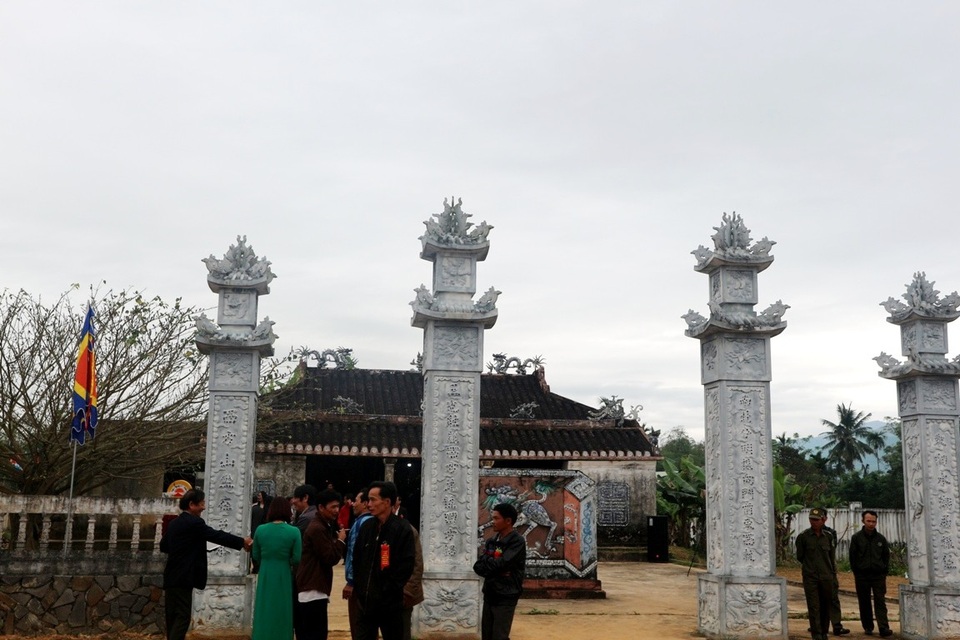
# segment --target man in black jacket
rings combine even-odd
[[[484,553],[474,564],[473,571],[484,578],[483,592],[484,598],[481,622],[482,640],[508,640],[517,603],[520,596],[525,572],[526,540],[513,529],[519,513],[512,504],[500,503],[493,507],[492,525],[497,534],[486,542]]]
[[[372,516],[362,525],[353,549],[352,563],[354,584],[353,592],[358,608],[356,636],[359,640],[376,640],[378,628],[384,640],[403,640],[403,588],[413,573],[415,561],[414,535],[409,523],[393,514],[393,509],[398,495],[396,487],[392,482],[373,482],[368,491],[368,509]]]
[[[161,551],[168,554],[163,583],[165,594],[165,615],[168,640],[183,640],[190,625],[192,606],[193,589],[204,589],[207,581],[207,552],[206,543],[210,542],[237,550],[242,549],[249,551],[252,546],[252,538],[243,538],[209,527],[200,516],[205,508],[205,494],[199,490],[189,490],[178,502],[182,513],[170,522],[160,544]]]
[[[863,528],[852,536],[850,550],[850,565],[854,575],[861,621],[866,634],[872,636],[875,611],[880,637],[887,637],[892,635],[888,620],[885,600],[886,586],[886,579],[889,569],[889,546],[884,536],[877,531],[878,513],[867,509],[862,515]],[[874,606],[871,609],[871,591]]]

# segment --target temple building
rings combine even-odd
[[[297,485],[307,482],[320,489],[330,486],[348,496],[375,480],[388,479],[397,483],[403,506],[414,525],[420,520],[423,375],[417,370],[380,370],[348,368],[337,357],[320,358],[320,366],[308,366],[304,359],[289,385],[262,398],[255,452],[255,487],[273,493],[290,494]],[[525,366],[516,359],[497,355],[489,373],[481,374],[479,465],[484,468],[580,470],[598,484],[598,531],[620,537],[645,528],[645,516],[656,514],[656,463],[660,458],[655,442],[632,415],[626,417],[616,397],[599,410],[550,391],[542,364],[528,360]]]

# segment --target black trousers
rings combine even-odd
[[[321,599],[303,603],[294,600],[295,620],[295,634],[297,640],[327,640],[328,634],[328,607],[329,599]]]
[[[184,640],[191,622],[193,589],[189,587],[171,587],[165,589],[165,616],[167,640]]]
[[[855,576],[855,585],[858,601],[861,623],[865,631],[872,631],[874,627],[874,614],[880,631],[890,629],[885,601],[886,587],[886,576],[875,577]]]
[[[403,632],[402,607],[399,602],[396,607],[384,607],[383,605],[364,608],[361,604],[358,609],[355,640],[377,640],[377,632],[380,631],[383,640],[403,640]]]
[[[516,602],[505,604],[492,604],[485,600],[482,608],[481,625],[481,636],[482,640],[509,640],[513,620],[516,607]]]

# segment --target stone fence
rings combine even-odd
[[[178,514],[177,502],[169,499],[138,499],[76,498],[72,501],[60,496],[0,496],[0,577],[0,633],[11,635],[116,632],[129,629],[145,633],[160,633],[163,628],[162,575],[165,559],[159,548],[164,517]]]

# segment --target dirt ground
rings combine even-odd
[[[601,600],[520,600],[511,636],[513,640],[551,640],[557,638],[594,638],[598,640],[679,640],[702,637],[697,632],[697,575],[703,570],[675,564],[627,563],[601,563],[598,574],[608,598]],[[788,626],[791,640],[809,639],[805,603],[799,581],[799,570],[786,569],[783,574],[788,580]],[[846,626],[852,630],[849,639],[866,637],[859,623],[851,574],[841,574],[841,606]],[[330,608],[330,640],[348,640],[349,632],[345,602],[334,598]],[[893,629],[899,632],[899,610],[896,600],[898,579],[891,578],[888,584],[888,608]],[[158,640],[159,636],[124,635],[96,636],[97,640]],[[41,640],[77,640],[77,636],[44,636]],[[335,576],[335,592],[343,583],[342,568]],[[200,640],[199,636],[189,635],[192,640]],[[240,640],[221,638],[217,640]]]

